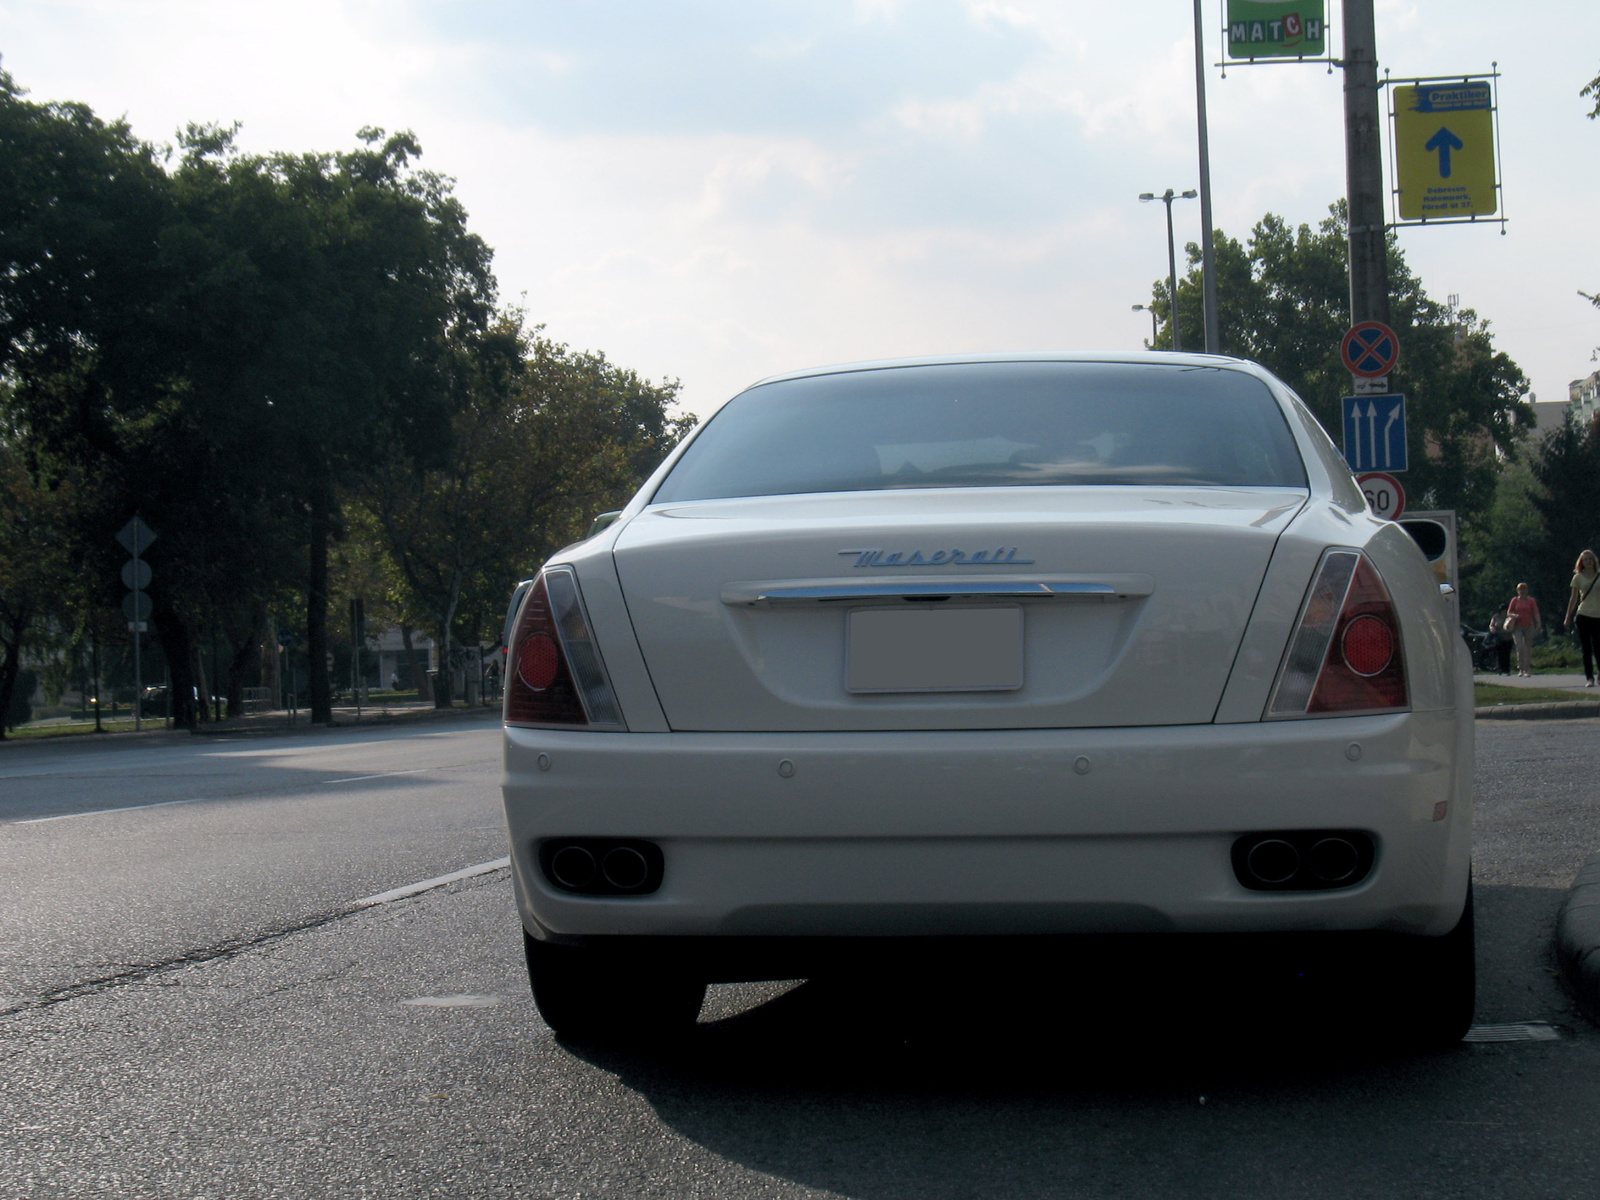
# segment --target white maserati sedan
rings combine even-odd
[[[1355,940],[1380,986],[1367,990],[1415,1043],[1457,1041],[1471,1022],[1474,986],[1470,861],[1473,770],[1471,669],[1431,566],[1401,525],[1374,518],[1340,454],[1293,391],[1255,363],[1208,355],[1048,353],[884,361],[802,371],[767,379],[738,394],[683,441],[613,522],[548,561],[510,615],[503,788],[515,885],[536,1005],[558,1034],[600,1040],[659,1035],[694,1022],[708,980],[805,977],[828,951],[870,957],[926,939],[976,947],[1098,936]]]

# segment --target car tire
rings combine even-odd
[[[685,1034],[693,1027],[706,992],[706,983],[659,954],[635,948],[567,946],[538,941],[524,932],[524,947],[533,998],[543,1020],[563,1039],[590,1044],[635,1045],[660,1043]]]
[[[1399,1003],[1398,1012],[1391,1007],[1391,1025],[1404,1045],[1419,1049],[1442,1049],[1459,1043],[1471,1026],[1474,1013],[1476,976],[1473,892],[1469,883],[1464,909],[1454,929],[1441,937],[1405,937],[1392,947],[1391,970],[1387,973],[1396,987],[1389,1004]]]

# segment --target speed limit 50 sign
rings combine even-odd
[[[1404,513],[1405,497],[1402,485],[1394,476],[1379,471],[1360,475],[1357,480],[1373,513],[1381,519],[1396,520]]]

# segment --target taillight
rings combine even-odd
[[[1408,696],[1398,619],[1391,600],[1375,567],[1367,558],[1354,550],[1331,550],[1325,553],[1290,644],[1268,712],[1270,718],[1397,711],[1408,707]]]
[[[506,724],[621,727],[621,718],[602,662],[593,640],[573,570],[559,567],[542,572],[528,594],[508,651],[508,670],[503,713]]]

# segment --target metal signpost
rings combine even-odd
[[[361,672],[361,652],[364,644],[365,634],[364,599],[360,597],[354,597],[349,601],[351,630],[353,643],[352,668],[352,687],[356,709],[357,721],[361,718],[363,679]]]
[[[1384,323],[1370,319],[1356,324],[1341,339],[1341,359],[1352,377],[1354,395],[1343,398],[1342,405],[1345,456],[1353,472],[1404,472],[1408,467],[1408,446],[1403,395],[1387,392],[1391,372],[1399,359],[1399,337]]]
[[[294,725],[297,711],[296,705],[297,695],[297,672],[293,665],[289,653],[295,642],[295,638],[291,629],[279,628],[277,636],[280,656],[283,666],[280,672],[280,681],[284,687],[283,699],[288,713],[290,726]]]
[[[1471,221],[1497,213],[1499,205],[1492,78],[1459,77],[1447,81],[1425,80],[1391,86],[1391,108],[1394,125],[1393,147],[1399,216],[1402,221]]]
[[[143,553],[155,539],[155,535],[136,514],[116,535],[116,540],[133,556],[121,571],[122,582],[131,590],[123,599],[122,609],[134,638],[135,692],[134,701],[135,731],[142,730],[142,695],[143,691],[141,650],[142,636],[152,608],[150,599],[144,589],[149,585],[152,575],[149,565],[141,559]]]

